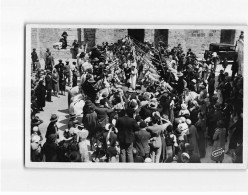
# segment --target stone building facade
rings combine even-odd
[[[128,35],[139,41],[148,41],[156,45],[157,45],[160,40],[164,42],[172,47],[176,46],[180,43],[184,51],[190,48],[198,57],[202,57],[204,53],[209,47],[209,43],[225,43],[234,44],[240,35],[240,31],[236,30],[232,30],[198,29],[93,29],[71,28],[33,28],[31,32],[31,47],[36,49],[40,59],[42,59],[46,48],[50,48],[52,53],[55,58],[71,58],[72,54],[70,48],[70,47],[66,50],[57,50],[52,48],[52,45],[56,42],[58,42],[63,32],[66,31],[68,35],[67,38],[69,47],[73,43],[73,40],[78,40],[81,44],[88,43],[88,49],[92,48],[95,44],[102,44],[102,42],[114,43],[118,40],[123,38]]]

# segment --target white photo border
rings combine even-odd
[[[119,28],[124,29],[132,28],[153,29],[232,29],[243,30],[245,35],[244,40],[244,64],[245,64],[248,64],[247,54],[248,48],[247,40],[248,26],[244,25],[176,25],[89,25],[55,24],[26,24],[25,29],[26,36],[25,38],[26,43],[24,48],[26,49],[25,54],[24,74],[25,78],[24,94],[25,112],[25,123],[24,127],[25,135],[25,167],[30,168],[73,168],[96,169],[164,169],[247,169],[248,151],[248,133],[246,129],[248,123],[245,120],[243,128],[243,163],[191,163],[124,163],[84,163],[76,162],[78,163],[60,162],[31,162],[30,157],[30,125],[31,121],[30,117],[31,111],[30,107],[31,97],[31,70],[30,66],[31,62],[30,54],[32,49],[31,48],[31,28],[85,28],[108,29],[114,28],[117,29]],[[248,118],[247,107],[246,105],[247,101],[247,79],[245,76],[247,72],[247,67],[244,65],[244,86],[243,93],[244,97],[243,110],[243,115],[245,119]]]

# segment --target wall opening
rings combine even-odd
[[[84,28],[84,43],[87,44],[87,52],[89,52],[91,48],[95,46],[95,45],[96,29],[90,29],[86,28],[85,30]]]
[[[77,31],[78,43],[80,48],[82,48],[82,42],[81,37],[82,31],[81,33],[81,28],[78,28]]]
[[[233,44],[234,44],[235,36],[235,30],[224,29],[226,30],[221,30],[221,34],[220,43]]]
[[[154,40],[155,45],[157,48],[159,41],[160,41],[164,42],[166,46],[167,44],[168,46],[168,42],[169,30],[167,29],[155,29]]]
[[[128,29],[128,35],[132,38],[140,42],[144,42],[144,39],[145,33],[144,29]]]

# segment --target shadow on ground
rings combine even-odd
[[[65,110],[58,110],[58,112],[67,113],[68,115],[68,109],[63,109]]]

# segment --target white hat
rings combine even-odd
[[[116,123],[116,119],[113,119],[112,122],[112,123],[115,127]]]
[[[77,132],[78,139],[79,138],[86,139],[88,137],[89,133],[89,131],[84,129],[82,130]]]
[[[79,131],[79,129],[77,128],[71,127],[69,130],[70,134],[77,134]]]
[[[105,130],[109,131],[110,129],[110,125],[112,124],[108,123],[105,125]]]
[[[161,117],[159,112],[157,111],[155,112],[153,112],[152,115],[155,116]]]
[[[40,136],[36,135],[33,135],[31,139],[32,142],[39,142],[40,140]]]
[[[179,72],[177,74],[178,78],[179,77],[183,76],[183,73]]]
[[[37,132],[39,130],[38,126],[34,126],[33,129],[34,132]]]
[[[148,157],[147,159],[146,157],[144,162],[147,163],[152,163],[152,159]]]
[[[190,119],[186,119],[186,123],[189,125],[191,125],[191,123],[192,123]]]
[[[180,117],[180,119],[182,122],[186,122],[186,121],[185,117]]]
[[[212,55],[213,57],[217,57],[217,53],[215,52],[213,52]]]
[[[189,159],[190,159],[190,157],[188,153],[184,152],[184,153],[181,154]]]

